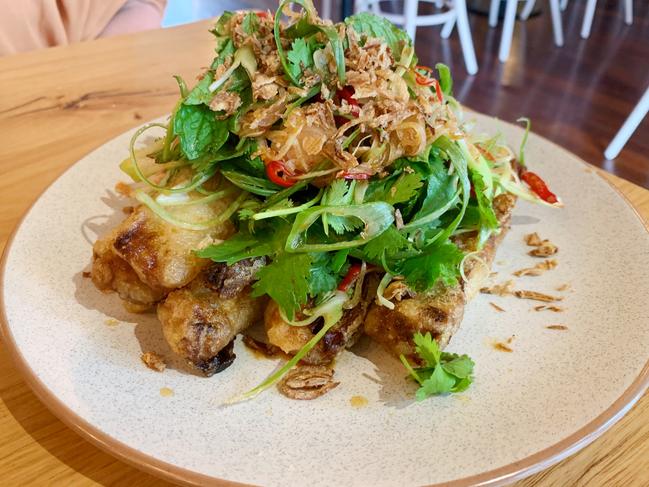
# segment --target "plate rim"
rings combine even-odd
[[[83,438],[110,455],[132,466],[163,479],[189,486],[217,486],[240,487],[252,485],[206,475],[156,458],[132,447],[96,427],[66,406],[38,377],[25,358],[15,342],[6,313],[4,298],[6,265],[15,237],[35,205],[49,189],[81,161],[113,140],[141,125],[139,124],[101,144],[70,165],[49,184],[42,191],[23,213],[7,240],[0,262],[0,334],[15,367],[37,397],[58,419]],[[509,464],[477,474],[442,483],[430,484],[429,487],[501,486],[520,480],[550,467],[584,448],[598,438],[623,417],[637,402],[649,388],[649,358],[638,375],[622,394],[607,408],[592,420],[565,438],[546,448]],[[593,170],[597,176],[612,188],[631,210],[649,236],[649,224],[625,195],[595,166],[591,165],[575,154],[541,135],[534,133],[542,141],[557,150],[569,153],[586,167]],[[513,124],[500,118],[471,110],[467,108],[467,112],[475,113],[520,129]]]

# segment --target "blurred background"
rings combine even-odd
[[[450,65],[455,82],[454,95],[469,108],[511,121],[525,115],[532,119],[534,131],[567,148],[587,161],[649,189],[649,117],[644,116],[649,108],[649,1],[643,0],[479,0],[380,1],[381,13],[397,23],[407,25],[411,34],[416,33],[416,49],[421,64],[434,66],[438,61]],[[26,0],[22,2],[5,2],[5,26],[0,18],[0,56],[3,41],[11,37],[7,12],[14,12],[18,19],[27,17],[20,10],[27,10],[31,4],[93,5],[90,11],[103,9],[110,20],[109,26],[75,40],[115,35],[151,28],[168,28],[215,17],[225,10],[248,9],[275,9],[278,2],[273,0],[44,0]],[[341,20],[343,6],[377,10],[376,0],[313,0],[321,12],[328,12],[333,20]],[[605,150],[635,106],[639,126],[627,128],[619,157],[610,149],[605,158]],[[72,36],[61,41],[48,39],[48,45],[75,41]],[[416,6],[404,17],[404,4]],[[114,11],[107,11],[109,3],[117,5]]]

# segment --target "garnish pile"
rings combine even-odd
[[[282,1],[277,12],[224,13],[215,24],[216,55],[191,91],[179,77],[181,96],[166,127],[166,137],[143,150],[135,150],[136,138],[156,123],[143,127],[131,141],[131,156],[121,167],[140,184],[135,196],[166,222],[181,228],[203,230],[231,221],[237,230],[227,241],[208,243],[196,255],[231,265],[246,258],[266,256],[268,263],[257,272],[253,295],[268,295],[279,307],[283,318],[292,325],[304,326],[324,317],[324,326],[284,368],[251,393],[267,388],[303,357],[340,318],[344,310],[359,302],[364,275],[373,272],[380,277],[376,300],[387,307],[394,306],[382,293],[394,279],[402,281],[415,293],[428,292],[437,285],[457,285],[465,255],[452,240],[462,233],[475,232],[480,248],[499,227],[492,200],[503,192],[546,204],[561,204],[538,176],[513,163],[514,153],[496,137],[488,138],[470,134],[462,122],[460,108],[452,95],[452,81],[448,68],[440,63],[433,69],[419,65],[410,38],[385,19],[363,12],[335,25],[318,17],[310,0]],[[469,358],[440,352],[429,335],[414,338],[425,367],[408,370],[421,386],[417,397],[463,390],[470,384],[473,364]],[[210,221],[180,221],[165,209],[169,205],[202,203],[228,197],[231,201],[224,214]]]

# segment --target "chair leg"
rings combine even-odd
[[[322,18],[325,19],[330,19],[331,17],[332,4],[332,0],[322,0]]]
[[[465,0],[455,0],[454,4],[454,8],[456,12],[457,26],[459,35],[467,72],[471,75],[477,74],[478,67],[470,28]]]
[[[443,39],[448,39],[450,36],[452,32],[456,22],[456,17],[453,17],[444,24],[442,29],[440,35]]]
[[[565,11],[567,7],[568,3],[568,0],[561,0],[560,5],[560,7],[561,11]]]
[[[404,29],[411,38],[414,46],[416,35],[417,24],[418,6],[418,0],[404,0]]]
[[[633,21],[633,0],[625,0],[625,22],[627,25],[631,25]]]
[[[559,0],[550,0],[550,5],[554,36],[555,44],[560,47],[563,46],[564,42],[562,23],[560,8],[559,4]]]
[[[501,41],[499,51],[499,59],[501,62],[505,62],[509,56],[512,40],[518,0],[507,0],[506,7],[503,29],[501,36]]]
[[[533,9],[535,4],[535,0],[526,0],[525,4],[521,12],[520,16],[521,20],[527,20],[529,17]]]
[[[643,119],[649,112],[649,88],[648,88],[638,103],[604,152],[605,158],[609,160],[616,158]]]
[[[593,20],[594,14],[595,9],[597,0],[588,0],[585,13],[581,31],[581,37],[585,39],[589,37]]]
[[[500,4],[500,0],[491,0],[489,12],[489,18],[488,22],[490,27],[496,27],[498,22],[498,16]]]

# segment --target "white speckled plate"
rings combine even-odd
[[[129,134],[124,134],[87,156],[58,179],[29,211],[5,252],[1,296],[4,303],[4,339],[34,390],[59,417],[90,440],[123,459],[162,476],[192,485],[231,482],[271,485],[377,485],[433,484],[454,481],[456,485],[505,483],[549,466],[590,442],[624,414],[647,388],[649,339],[649,236],[641,221],[623,198],[579,159],[535,135],[530,138],[527,157],[534,169],[545,176],[567,204],[562,211],[520,203],[515,211],[512,228],[496,257],[497,280],[510,279],[512,271],[536,263],[521,240],[524,234],[535,231],[559,245],[558,267],[541,277],[518,278],[516,287],[563,295],[564,313],[532,311],[535,302],[480,294],[468,307],[460,332],[453,338],[449,350],[469,353],[477,363],[475,383],[465,394],[414,402],[414,389],[400,364],[366,341],[342,355],[335,365],[340,386],[314,402],[291,401],[272,390],[250,402],[225,408],[223,401],[257,383],[276,367],[276,361],[258,359],[237,341],[235,364],[211,379],[194,376],[175,366],[160,374],[145,368],[139,359],[142,351],[156,350],[169,355],[154,317],[127,314],[114,296],[101,295],[81,273],[90,263],[92,239],[123,217],[119,208],[130,203],[118,199],[111,189],[121,177],[116,163],[125,156]],[[478,125],[492,132],[500,130],[514,147],[519,144],[521,129],[476,114]],[[511,354],[495,350],[493,343],[510,339]],[[367,406],[352,407],[352,396],[367,398]],[[162,388],[172,389],[173,396],[162,396]],[[565,325],[567,330],[547,329],[556,324]],[[507,310],[497,312],[490,301]],[[570,291],[555,290],[568,283]]]

